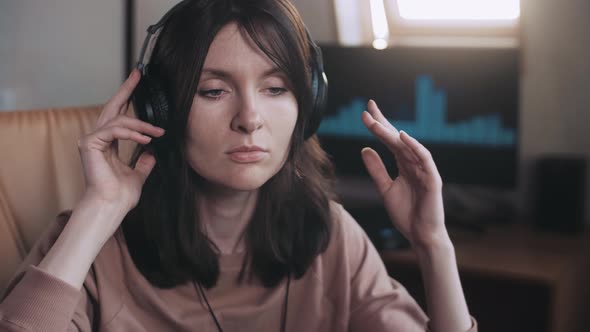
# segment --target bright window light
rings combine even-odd
[[[405,19],[412,20],[512,20],[517,19],[520,15],[520,0],[397,0],[400,16]]]
[[[383,0],[371,0],[370,3],[371,13],[371,17],[373,33],[374,40],[373,45],[376,49],[385,49],[387,46],[387,41],[389,38],[389,27],[387,22],[387,18],[385,13],[385,9]]]
[[[375,39],[372,44],[372,45],[375,49],[380,50],[386,49],[388,45],[388,41],[384,39]]]

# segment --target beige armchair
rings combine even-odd
[[[0,294],[17,268],[42,232],[55,218],[60,211],[73,208],[84,189],[84,182],[77,144],[79,137],[93,130],[97,118],[101,111],[102,106],[92,106],[26,111],[0,112]],[[134,144],[121,144],[121,155],[129,157]]]

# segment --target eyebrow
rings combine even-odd
[[[231,79],[233,75],[229,72],[222,69],[214,68],[204,68],[202,71],[201,76],[207,75],[212,76],[223,78],[227,78]],[[261,77],[266,77],[271,76],[276,74],[280,74],[281,76],[285,76],[284,72],[279,68],[278,67],[274,67],[267,70],[262,73]]]

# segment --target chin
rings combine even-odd
[[[244,192],[255,191],[261,188],[273,175],[267,174],[247,174],[241,173],[239,174],[233,174],[225,176],[221,178],[213,179],[209,180],[209,182],[215,185],[234,191],[239,191]]]
[[[212,171],[210,168],[202,172],[196,172],[207,182],[214,187],[218,187],[227,190],[245,192],[255,191],[259,189],[268,181],[280,171],[280,167],[269,167],[265,165],[262,167],[244,167],[218,168]]]
[[[234,179],[223,184],[226,187],[238,191],[254,191],[259,189],[265,184],[268,179],[264,180],[259,180],[252,178],[248,179]]]

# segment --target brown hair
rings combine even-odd
[[[188,116],[208,49],[218,31],[229,22],[236,22],[242,31],[248,34],[256,44],[288,77],[298,104],[298,116],[287,160],[281,170],[261,187],[256,207],[245,234],[247,253],[242,272],[249,266],[249,276],[257,276],[266,287],[274,287],[288,274],[298,278],[302,277],[315,258],[327,248],[331,232],[330,200],[336,199],[333,188],[334,173],[332,164],[314,136],[304,141],[305,122],[310,116],[312,101],[310,46],[303,22],[295,8],[286,0],[194,0],[171,17],[159,36],[150,61],[150,72],[156,75],[164,87],[169,100],[169,111],[165,135],[148,145],[158,161],[143,187],[141,197],[136,207],[130,211],[122,226],[131,256],[140,271],[154,285],[165,289],[194,279],[206,287],[214,287],[219,274],[218,251],[204,233],[195,208],[195,194],[204,179],[191,168],[185,157],[185,144]],[[147,147],[137,146],[130,164],[134,165],[138,157]]]

